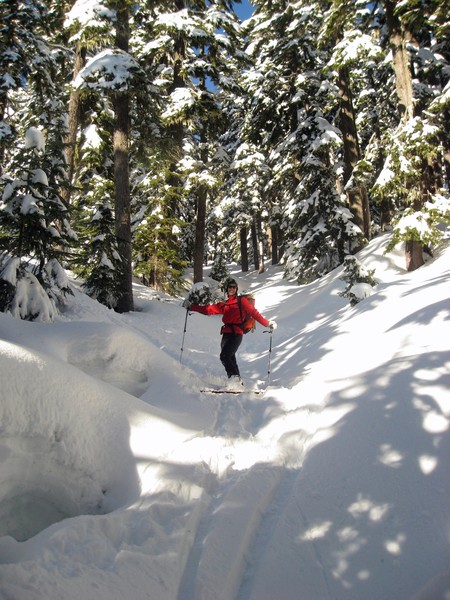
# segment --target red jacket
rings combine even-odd
[[[240,298],[242,314],[242,319],[239,308],[237,296],[231,296],[224,302],[219,302],[215,304],[202,305],[191,305],[190,310],[207,315],[223,314],[222,322],[224,323],[221,332],[228,333],[243,334],[243,330],[240,326],[248,313],[251,316],[264,327],[268,326],[269,321],[260,314],[255,307],[251,305],[245,297]]]

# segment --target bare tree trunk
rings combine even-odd
[[[259,270],[259,255],[258,250],[257,235],[257,231],[256,227],[255,218],[253,218],[251,226],[251,236],[253,255],[254,262],[254,266],[256,270]]]
[[[265,270],[264,255],[264,246],[263,241],[262,226],[261,219],[260,215],[256,215],[256,227],[258,243],[257,245],[258,251],[258,261],[259,265],[258,272],[262,274]]]
[[[450,110],[444,109],[443,119],[445,135],[443,140],[444,154],[444,167],[446,186],[448,190],[450,187]]]
[[[413,96],[412,79],[410,63],[410,58],[406,48],[405,39],[400,20],[395,11],[397,0],[384,0],[386,16],[386,21],[388,30],[390,47],[392,52],[393,68],[395,73],[397,97],[398,97],[400,115],[404,122],[405,122],[413,116]]]
[[[6,93],[4,94],[0,94],[0,122],[3,121],[6,109],[7,100],[7,96]],[[3,165],[5,153],[5,149],[3,145],[0,145],[0,175],[2,175],[3,171]]]
[[[207,190],[205,186],[200,186],[197,195],[197,203],[195,229],[194,265],[193,274],[193,279],[194,283],[201,282],[203,281],[203,268],[205,248],[205,232],[206,216],[207,194]]]
[[[241,268],[242,272],[246,272],[249,270],[248,257],[247,233],[247,228],[245,226],[240,229],[240,242],[241,264]]]
[[[413,117],[413,97],[412,78],[410,64],[410,58],[406,48],[405,39],[400,20],[398,16],[395,12],[396,0],[384,0],[389,40],[393,58],[393,67],[395,74],[400,116],[404,123]],[[411,271],[416,269],[424,264],[422,245],[420,241],[413,239],[406,241],[405,255],[407,270]],[[419,197],[414,199],[414,210],[421,210],[424,202],[424,197]]]
[[[194,264],[193,273],[193,279],[194,283],[203,282],[203,268],[205,249],[205,235],[206,219],[207,195],[207,189],[205,185],[200,185],[197,194],[197,204],[195,230]],[[206,142],[206,134],[203,130],[200,137],[201,148],[201,160],[204,165],[208,160],[208,154]],[[198,84],[203,89],[207,88],[204,80]]]
[[[270,237],[271,259],[271,264],[274,265],[278,264],[280,259],[279,254],[279,228],[277,224],[275,224],[270,227]]]
[[[68,123],[67,134],[65,140],[65,154],[67,166],[68,181],[71,185],[73,182],[75,166],[75,153],[80,116],[80,93],[76,90],[71,90],[68,109]],[[73,76],[73,80],[76,78],[79,72],[83,67],[85,63],[86,49],[77,44],[75,54]],[[61,189],[61,196],[66,205],[70,205],[70,196],[71,192],[69,187]]]
[[[346,67],[339,68],[339,77],[338,77],[340,100],[340,127],[343,136],[344,154],[344,186],[349,182],[353,174],[354,169],[361,157],[360,149],[357,134],[357,129],[351,91],[349,72]],[[350,209],[354,217],[356,225],[360,228],[366,239],[370,239],[370,215],[367,191],[364,186],[352,184],[346,191],[347,196]],[[361,243],[361,247],[355,248],[355,252],[361,249],[363,245]]]
[[[120,292],[115,310],[121,313],[133,310],[131,243],[130,187],[129,178],[129,155],[128,151],[129,137],[129,99],[128,92],[120,92],[115,94],[113,100],[115,117],[114,122],[113,144],[114,150],[115,207],[115,228],[119,251],[122,261],[122,266],[118,285]],[[118,0],[117,8],[116,41],[118,48],[128,52],[129,28],[127,0]]]

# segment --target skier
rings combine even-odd
[[[229,381],[228,388],[238,390],[243,388],[243,383],[240,374],[236,359],[236,353],[243,339],[243,335],[242,322],[248,314],[265,327],[269,327],[272,330],[276,329],[277,325],[274,321],[269,321],[260,314],[255,307],[251,305],[245,297],[241,297],[238,301],[238,285],[236,279],[228,278],[226,286],[227,300],[219,302],[215,304],[209,304],[204,306],[192,304],[187,298],[182,305],[189,310],[207,315],[223,314],[221,333],[222,334],[220,359],[226,371]],[[240,301],[241,309],[239,306]]]

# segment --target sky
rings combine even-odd
[[[230,267],[242,291],[252,290],[259,312],[279,325],[272,334],[259,327],[245,337],[237,357],[247,389],[240,395],[201,393],[202,388],[222,387],[226,381],[219,359],[220,317],[186,313],[181,298],[171,298],[135,283],[135,312],[119,315],[82,294],[79,282],[71,279],[74,295],[54,322],[23,322],[0,312],[0,461],[0,599],[5,600],[410,600],[444,600],[450,598],[450,317],[449,302],[450,246],[443,246],[421,269],[407,274],[401,249],[385,255],[386,234],[376,238],[357,256],[366,268],[375,269],[376,284],[371,295],[353,307],[340,294],[345,287],[340,268],[311,284],[298,286],[283,279],[281,268],[269,265],[265,273],[241,273],[235,264]]]
[[[236,14],[242,19],[240,20],[244,20],[250,17],[253,12],[254,9],[251,3],[246,0],[242,0],[242,2],[240,3],[235,3],[234,5]]]

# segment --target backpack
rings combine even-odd
[[[244,335],[251,331],[252,333],[256,327],[256,323],[254,318],[247,313],[243,319],[241,304],[241,298],[244,297],[254,308],[255,302],[254,296],[250,293],[245,293],[247,294],[242,294],[237,296],[240,315],[241,321],[242,321],[241,325]]]

